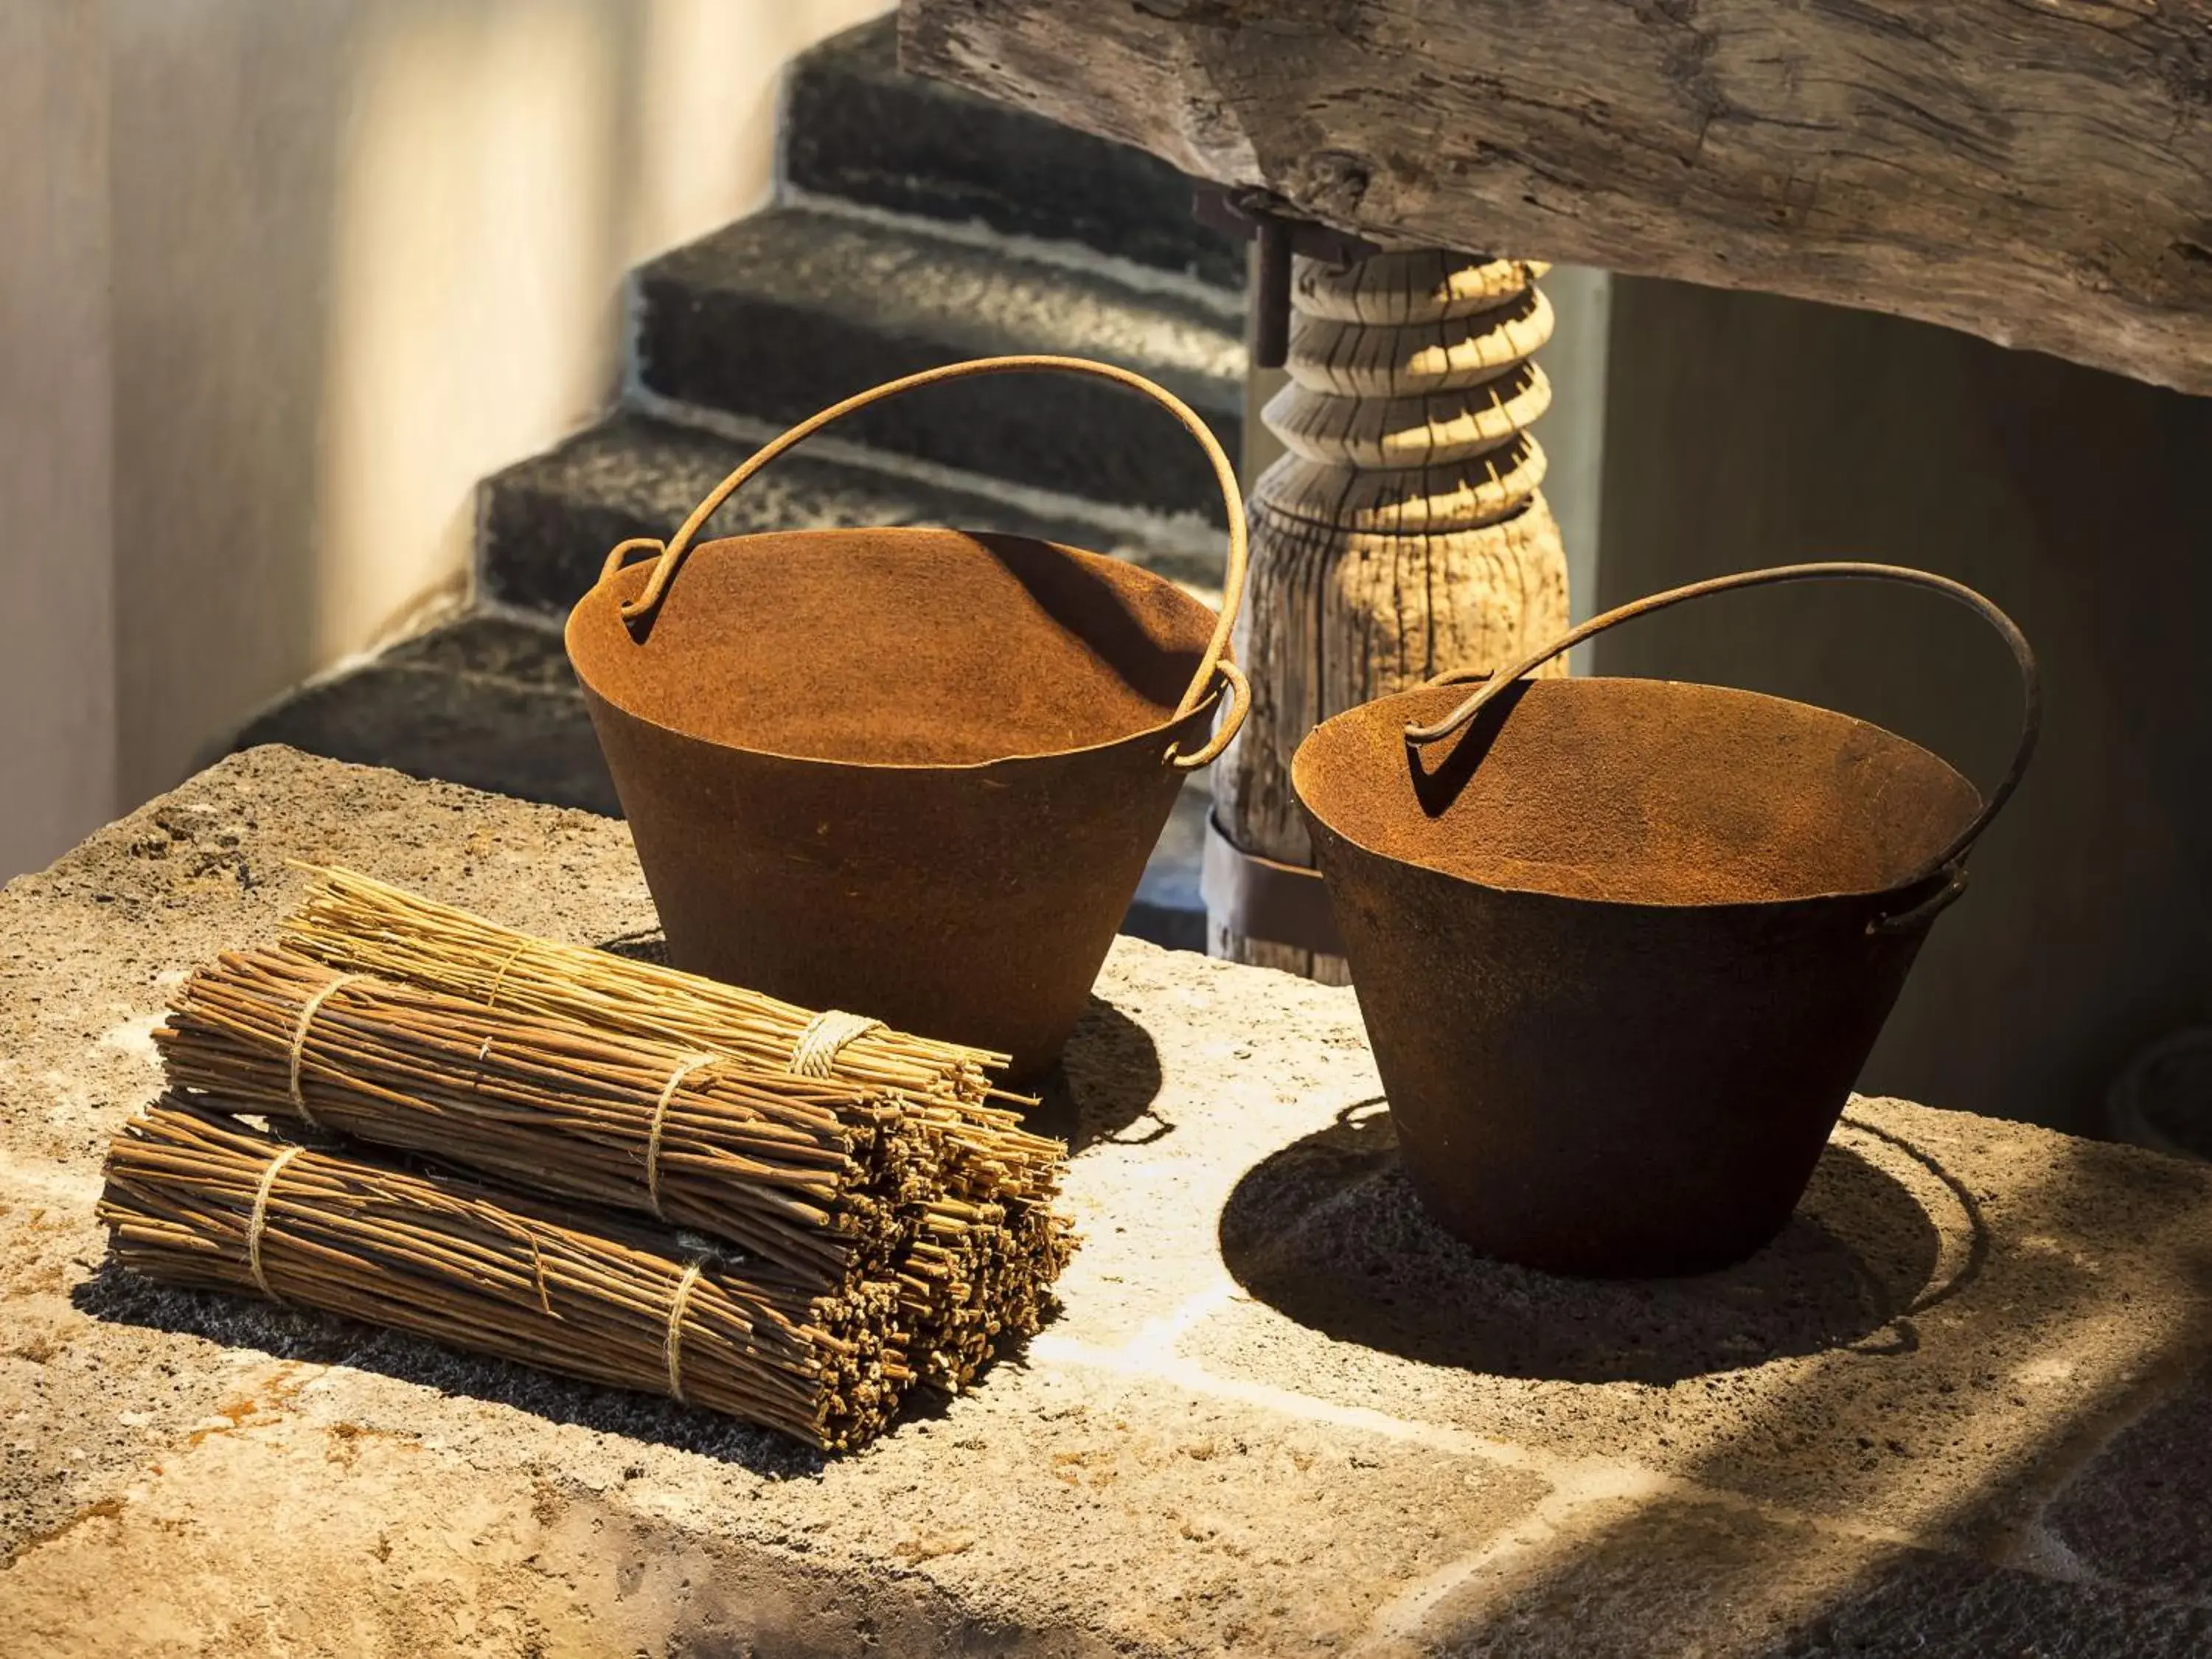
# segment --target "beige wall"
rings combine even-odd
[[[1929,568],[1976,585],[2014,614],[2042,656],[2047,703],[2044,744],[2025,787],[1974,860],[1972,888],[1938,923],[1863,1083],[1927,1102],[2094,1131],[2109,1079],[2138,1047],[2178,1024],[2212,1016],[2212,677],[2205,640],[2212,580],[2212,399],[2193,399],[1924,325],[1795,301],[1617,278],[1608,397],[1601,597],[1609,603],[1724,569],[1816,557],[1869,557]],[[1994,777],[2009,744],[2019,699],[2004,651],[1968,615],[1931,596],[1822,588],[1734,596],[1652,618],[1600,644],[1600,670],[1717,679],[1814,700],[1869,717],[1937,749],[1980,781]]]
[[[0,430],[44,421],[39,378],[94,361],[70,328],[112,337],[112,759],[101,789],[44,794],[52,811],[35,826],[19,804],[1,805],[0,874],[43,856],[37,851],[177,781],[203,748],[295,681],[361,648],[465,569],[476,479],[576,428],[607,399],[616,377],[623,272],[641,258],[743,214],[769,193],[777,80],[790,58],[817,38],[882,9],[884,0],[33,0],[5,8],[3,120],[30,130],[0,149],[0,207],[9,228],[62,218],[60,246],[13,235],[0,260],[39,260],[44,286],[5,264],[9,333],[32,340],[44,368],[0,384]],[[104,100],[112,110],[112,152],[65,193],[44,182],[89,115]],[[94,612],[107,609],[102,560],[77,556],[40,564]],[[11,445],[5,510],[64,477]],[[105,326],[77,263],[98,258],[112,242],[112,309]],[[96,55],[103,13],[107,32],[105,84]]]
[[[91,0],[10,0],[0,8],[0,754],[8,771],[0,799],[0,879],[45,863],[113,811],[115,774],[114,657],[110,586],[106,67],[100,7]]]
[[[1613,276],[1589,267],[1554,266],[1542,284],[1557,316],[1554,334],[1537,358],[1553,386],[1553,403],[1535,430],[1548,459],[1544,493],[1559,526],[1568,560],[1571,615],[1578,621],[1596,609],[1602,517],[1602,484]],[[1578,647],[1577,668],[1586,670]]]

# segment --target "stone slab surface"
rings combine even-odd
[[[1888,1100],[1855,1102],[1792,1227],[1744,1267],[1698,1280],[1625,1286],[1571,1283],[1479,1261],[1435,1234],[1407,1197],[1351,994],[1123,941],[1043,1110],[1078,1143],[1070,1194],[1085,1235],[1056,1322],[973,1394],[850,1459],[827,1462],[739,1425],[266,1304],[158,1291],[106,1269],[92,1210],[105,1139],[155,1085],[149,1032],[166,991],[196,958],[267,936],[297,889],[287,857],[339,860],[566,939],[610,941],[653,925],[620,823],[264,748],[229,760],[0,896],[0,1647],[10,1655],[1183,1654],[2177,1656],[2212,1651],[2204,1444],[2212,1414],[2212,1170]]]

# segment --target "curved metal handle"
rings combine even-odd
[[[1118,367],[1080,358],[1048,355],[1021,355],[977,359],[943,365],[896,379],[844,399],[807,418],[759,448],[712,489],[665,544],[646,537],[626,540],[610,551],[599,577],[604,583],[625,566],[631,554],[644,547],[657,550],[659,558],[642,592],[618,607],[625,623],[648,622],[658,610],[701,528],[734,493],[767,465],[823,428],[871,404],[944,381],[1004,373],[1061,372],[1100,378],[1142,393],[1174,416],[1205,452],[1221,489],[1228,519],[1228,552],[1218,621],[1190,684],[1176,712],[1177,720],[1194,711],[1204,700],[1216,668],[1223,666],[1244,588],[1249,538],[1242,496],[1230,459],[1203,420],[1180,398],[1142,375]],[[1233,735],[1243,715],[1239,702],[1216,743],[1201,751],[1210,760]]]
[[[1930,589],[1959,602],[1989,623],[2011,650],[2023,681],[2021,729],[2010,765],[1980,811],[1951,842],[1903,886],[1915,886],[1955,866],[1990,824],[2019,784],[2037,744],[2042,713],[2039,677],[2033,649],[2013,620],[1990,600],[1959,581],[1915,568],[1863,562],[1821,562],[1731,574],[1650,595],[1588,620],[1508,671],[1498,673],[1441,720],[1426,726],[1407,725],[1404,737],[1410,750],[1442,739],[1466,727],[1489,702],[1528,673],[1579,643],[1618,624],[1683,602],[1730,590],[1822,579],[1884,580]],[[1955,879],[1937,896],[1898,917],[1886,920],[1890,927],[1901,927],[1957,896],[1961,884]],[[1447,673],[1431,684],[1449,684],[1456,677]],[[1886,925],[1880,918],[1869,928]]]

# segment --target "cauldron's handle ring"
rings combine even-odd
[[[1218,723],[1206,745],[1188,755],[1181,755],[1172,744],[1165,756],[1170,764],[1180,770],[1188,771],[1201,769],[1220,756],[1242,725],[1250,705],[1250,691],[1248,679],[1232,661],[1224,657],[1216,665],[1229,687],[1230,699],[1228,716]]]
[[[1904,934],[1923,929],[1939,914],[1965,893],[1968,873],[1962,860],[1955,860],[1942,873],[1947,878],[1928,896],[1902,911],[1874,916],[1866,925],[1867,933]]]
[[[2014,793],[2033,753],[2039,736],[2042,702],[2039,671],[2032,647],[2014,621],[1985,596],[1952,579],[1914,568],[1873,562],[1838,561],[1802,563],[1731,574],[1650,595],[1589,619],[1509,670],[1489,676],[1486,682],[1437,722],[1404,728],[1409,750],[1442,740],[1468,726],[1490,702],[1527,674],[1582,641],[1622,623],[1689,600],[1732,590],[1813,580],[1838,579],[1889,581],[1934,590],[1967,607],[1990,624],[2011,650],[2022,680],[2023,704],[2021,730],[2010,764],[1980,811],[1948,845],[1900,887],[1915,887],[1942,874],[1948,875],[1944,885],[1905,912],[1870,923],[1869,931],[1896,931],[1917,923],[1955,899],[1964,886],[1963,859]],[[1459,676],[1447,675],[1432,683],[1447,683]]]
[[[823,428],[871,404],[944,381],[1005,373],[1067,373],[1105,380],[1141,393],[1166,410],[1200,446],[1212,468],[1226,509],[1229,542],[1218,623],[1174,716],[1178,720],[1195,710],[1212,691],[1216,669],[1228,667],[1226,657],[1245,586],[1248,536],[1243,499],[1231,462],[1206,423],[1182,400],[1141,374],[1110,364],[1055,355],[1020,355],[982,358],[941,365],[890,380],[826,407],[761,447],[714,487],[665,545],[650,538],[632,538],[611,551],[600,574],[603,583],[618,572],[641,547],[658,550],[658,561],[642,591],[619,605],[620,617],[635,629],[652,620],[701,529],[732,495],[767,465]],[[1203,752],[1209,760],[1233,737],[1249,703],[1249,691],[1233,699],[1229,718]],[[1179,766],[1204,764],[1195,756],[1175,760]]]

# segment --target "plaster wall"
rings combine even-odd
[[[1814,558],[1860,557],[1923,566],[1975,585],[2013,614],[2041,654],[2047,704],[2043,744],[2023,789],[1975,857],[1968,895],[1939,921],[1861,1085],[1863,1088],[2096,1133],[2109,1080],[2148,1041],[2208,1014],[2207,940],[2212,938],[2212,693],[2203,631],[2212,602],[2212,498],[2203,488],[2212,444],[2212,404],[1923,325],[1792,301],[1617,278],[1609,372],[1600,598],[1607,605],[1726,569]],[[2019,705],[2008,655],[1977,621],[1932,595],[1820,587],[1734,595],[1671,611],[1597,643],[1597,671],[1708,678],[1801,697],[1869,718],[1935,748],[1984,785],[2002,770]]]
[[[67,662],[70,699],[105,735],[91,747],[52,731],[52,710],[13,699],[7,719],[40,728],[40,744],[76,757],[0,806],[0,875],[42,861],[103,818],[174,782],[262,702],[360,650],[465,575],[476,479],[573,429],[608,398],[617,373],[623,273],[642,258],[744,214],[769,192],[778,77],[793,54],[883,7],[872,0],[33,0],[0,20],[0,223],[9,374],[0,386],[0,504],[15,524],[8,564],[65,588],[82,617],[50,610],[38,647]],[[9,651],[8,684],[41,684],[37,658]],[[65,374],[72,390],[62,419],[52,390]]]
[[[1542,281],[1557,319],[1552,339],[1536,357],[1553,386],[1553,403],[1534,430],[1548,458],[1544,494],[1559,525],[1568,562],[1570,611],[1576,622],[1595,612],[1599,590],[1613,276],[1607,271],[1583,266],[1558,265]],[[1588,672],[1579,647],[1575,659],[1577,672]]]
[[[115,811],[114,644],[111,616],[106,176],[108,131],[102,9],[84,0],[14,0],[0,9],[0,754],[9,771],[0,798],[0,879],[46,863]]]
[[[866,0],[115,0],[118,634],[123,646],[121,790],[127,801],[169,785],[212,737],[293,682],[363,647],[465,567],[476,479],[574,428],[608,398],[617,373],[623,273],[640,258],[748,211],[769,191],[777,78],[792,54],[879,7]]]

